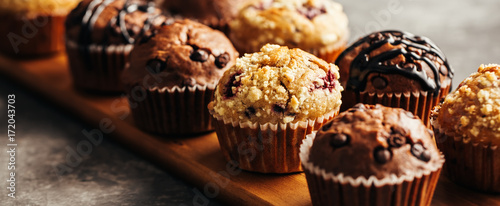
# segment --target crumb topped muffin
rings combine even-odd
[[[238,54],[227,37],[221,32],[200,23],[189,20],[177,20],[172,23],[155,27],[138,39],[131,53],[130,66],[122,75],[122,79],[125,85],[135,123],[140,128],[148,132],[165,135],[188,135],[206,132],[213,130],[211,119],[207,106],[213,97],[215,86],[225,71],[235,64]]]
[[[429,125],[430,110],[448,93],[451,87],[453,72],[441,50],[428,38],[401,31],[393,31],[389,30],[372,33],[358,40],[340,54],[336,62],[340,69],[341,83],[344,87],[342,111],[346,110],[358,103],[375,104],[382,104],[386,106],[397,107],[405,109],[420,117],[425,124]]]
[[[342,88],[338,81],[339,76],[337,67],[299,49],[292,49],[269,44],[262,47],[261,52],[246,55],[238,60],[235,66],[228,71],[221,80],[215,94],[215,100],[213,104],[213,109],[216,114],[238,121],[247,121],[262,123],[287,123],[314,119],[334,110],[341,105],[340,95]]]
[[[246,54],[238,59],[235,65],[227,71],[219,82],[213,100],[208,107],[215,120],[215,126],[222,152],[228,161],[237,161],[239,167],[246,170],[267,173],[286,173],[302,171],[298,154],[299,146],[305,136],[318,128],[338,113],[340,107],[342,86],[338,82],[338,70],[336,66],[299,49],[292,49],[282,46],[267,44],[258,53]],[[242,144],[248,146],[248,150],[241,151]]]
[[[436,106],[433,111],[431,120],[436,134],[436,139],[438,147],[443,151],[447,160],[445,167],[446,174],[452,180],[473,189],[489,192],[500,193],[500,172],[496,169],[500,167],[500,152],[498,149],[500,142],[500,66],[496,64],[481,65],[477,72],[473,73],[462,82],[455,91],[449,94],[440,105]]]
[[[440,153],[433,141],[433,133],[412,113],[399,108],[392,108],[379,105],[371,105],[357,104],[353,108],[341,113],[332,120],[321,127],[316,134],[310,134],[301,147],[301,158],[310,190],[313,205],[367,205],[371,203],[375,205],[429,205],[445,158]],[[396,199],[392,197],[408,195],[417,199],[404,198]],[[365,193],[375,194],[368,199],[361,195]]]
[[[335,2],[328,0],[255,0],[243,6],[235,19],[230,24],[230,37],[233,42],[240,53],[257,52],[264,44],[269,43],[287,46],[291,48],[299,48],[322,58],[328,62],[332,62],[345,47],[348,39],[348,21],[341,5]]]

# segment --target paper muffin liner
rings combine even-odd
[[[315,49],[308,51],[311,53],[324,60],[329,63],[334,63],[338,56],[346,49],[347,45],[347,38],[348,34],[343,39],[332,46],[327,46],[323,48]]]
[[[12,56],[38,56],[51,54],[65,50],[64,49],[64,24],[66,17],[59,15],[42,15],[34,17],[23,17],[5,14],[0,16],[3,20],[0,26],[0,51]],[[13,49],[17,46],[18,50]]]
[[[373,104],[379,104],[390,107],[401,108],[411,112],[416,116],[418,116],[427,127],[431,129],[430,120],[430,114],[433,107],[437,105],[441,99],[447,95],[449,91],[450,86],[443,88],[441,88],[439,94],[434,94],[434,92],[426,91],[398,93],[383,93],[361,92],[357,92],[350,90],[345,90],[342,94],[343,105],[341,107],[341,111],[345,111],[358,103]]]
[[[66,43],[66,48],[68,56],[70,68],[74,83],[76,87],[85,90],[104,92],[124,92],[124,85],[120,78],[121,74],[129,60],[129,54],[133,47],[133,44],[115,45],[109,45],[105,46],[101,45],[93,44],[86,46],[78,45],[75,41],[68,40]]]
[[[201,85],[179,87],[175,86],[171,88],[160,88],[144,89],[145,94],[138,94],[134,96],[144,96],[143,101],[134,100],[133,94],[129,94],[129,100],[134,121],[138,128],[148,132],[163,135],[186,135],[197,134],[214,130],[212,123],[211,116],[207,109],[208,103],[212,100],[215,89],[215,84]],[[133,93],[134,88],[130,89]]]
[[[224,118],[210,111],[214,119],[216,131],[221,149],[227,161],[235,160],[239,163],[239,168],[250,171],[265,173],[290,173],[303,171],[300,163],[299,152],[299,146],[306,135],[319,129],[325,123],[338,114],[339,110],[337,109],[313,120],[302,121],[297,123],[277,124],[268,123],[264,124],[252,123],[248,121],[242,122]]]
[[[500,193],[500,152],[497,145],[486,144],[479,142],[478,143],[467,140],[451,132],[446,132],[439,127],[436,123],[433,123],[436,140],[438,148],[443,152],[446,158],[446,162],[444,166],[444,172],[450,180],[466,187],[486,192],[496,193]]]
[[[326,205],[353,206],[360,205],[383,206],[389,205],[393,206],[420,205],[430,205],[439,177],[444,160],[444,158],[441,154],[441,164],[434,165],[426,171],[416,171],[414,175],[405,175],[398,177],[394,175],[379,179],[374,176],[367,178],[362,176],[355,178],[341,173],[336,175],[318,167],[309,161],[309,151],[313,143],[315,133],[307,135],[300,147],[300,155],[313,205]]]

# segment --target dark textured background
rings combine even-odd
[[[93,149],[90,155],[83,158],[82,163],[65,175],[57,175],[54,168],[58,165],[64,163],[67,153],[66,147],[75,149],[76,145],[85,138],[81,131],[90,128],[75,118],[65,114],[39,97],[19,87],[7,79],[0,77],[0,183],[0,205],[193,205],[194,188],[144,159],[139,157],[107,138],[99,145]],[[499,63],[500,45],[500,13],[496,10],[500,9],[500,1],[493,0],[465,1],[442,0],[438,1],[426,0],[386,0],[382,1],[340,0],[350,20],[351,42],[375,30],[390,29],[398,29],[429,37],[444,51],[455,71],[454,86],[477,69],[480,64]],[[17,183],[15,201],[7,197],[7,163],[6,104],[8,94],[16,94],[16,126],[18,147],[16,155]],[[212,199],[211,204],[217,205]]]

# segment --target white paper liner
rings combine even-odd
[[[215,90],[215,84],[208,84],[206,85],[197,85],[190,87],[186,86],[182,87],[176,86],[170,88],[166,87],[160,88],[157,87],[146,89],[146,98],[142,101],[136,102],[130,97],[129,101],[133,104],[137,103],[137,107],[131,109],[134,121],[138,127],[147,132],[163,135],[188,135],[206,132],[214,130],[212,125],[211,116],[207,108],[208,103],[213,99],[213,94]]]
[[[227,161],[234,160],[238,162],[241,169],[264,173],[285,173],[298,172],[302,171],[299,155],[299,145],[306,135],[319,128],[325,123],[339,113],[339,108],[313,120],[309,120],[292,123],[282,124],[284,123],[274,124],[270,123],[260,124],[247,121],[242,122],[222,117],[217,114],[212,110],[209,111],[216,121],[215,126],[221,149]],[[262,148],[253,158],[239,152],[237,148],[247,144],[252,148]],[[262,143],[262,145],[257,144]]]
[[[316,135],[314,131],[305,138],[300,148],[300,158],[304,169],[306,173],[306,177],[313,205],[324,205],[322,204],[334,205],[430,205],[434,191],[445,158],[441,154],[440,164],[432,165],[427,171],[418,171],[413,175],[405,175],[398,177],[395,175],[391,175],[380,180],[374,176],[367,178],[362,176],[355,178],[347,176],[342,173],[336,175],[325,171],[309,161],[309,151]],[[370,196],[375,195],[376,197]]]
[[[70,67],[75,86],[82,89],[87,90],[106,92],[122,92],[124,89],[124,85],[121,80],[121,74],[129,60],[129,54],[133,48],[133,44],[109,45],[105,46],[96,44],[92,44],[87,46],[89,57],[88,61],[81,52],[82,46],[71,40],[66,40],[66,47]],[[89,64],[92,68],[88,68]]]

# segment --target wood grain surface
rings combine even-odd
[[[141,131],[134,126],[132,118],[129,112],[126,98],[121,95],[108,96],[104,95],[95,95],[75,90],[67,67],[67,58],[63,53],[52,57],[29,60],[10,59],[0,55],[0,74],[8,77],[28,89],[41,98],[46,99],[66,112],[72,114],[88,123],[92,127],[99,128],[101,121],[110,121],[115,130],[107,135],[123,145],[194,185],[198,188],[199,194],[203,194],[205,198],[215,198],[232,205],[310,205],[310,199],[304,174],[300,173],[285,175],[276,175],[262,174],[235,170],[232,164],[226,162],[219,148],[216,134],[212,133],[186,138],[168,138],[151,135]],[[500,205],[500,196],[476,192],[450,182],[443,174],[436,189],[432,205]]]

